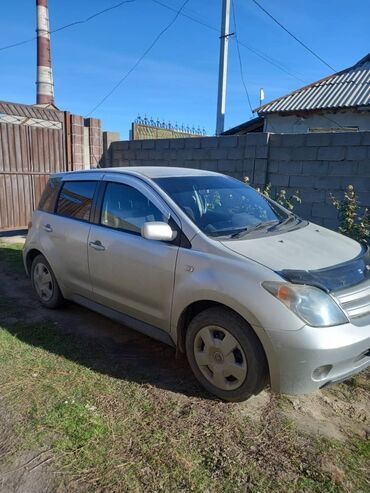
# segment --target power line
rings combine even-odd
[[[328,63],[310,48],[296,36],[290,31],[279,21],[271,14],[256,0],[252,0],[252,2],[256,5],[267,15],[278,25],[294,39],[315,57],[319,60],[329,68],[335,72],[337,71]]]
[[[249,46],[245,43],[239,40],[239,44],[250,51],[263,60],[289,75],[290,76],[301,82],[306,83],[306,81],[292,73],[285,68],[277,61],[273,59],[268,55],[260,51]],[[70,27],[88,22],[94,18],[102,14],[119,7],[124,4],[133,2],[137,0],[124,0],[110,7],[96,13],[82,20],[78,20],[50,31],[50,34],[61,31]],[[218,33],[219,29],[185,12],[181,12],[181,15],[205,27]],[[36,36],[6,46],[0,47],[0,51],[2,51],[21,46],[34,41],[38,38]],[[159,0],[152,0],[153,2],[158,4],[167,9],[177,12],[177,9]]]
[[[233,20],[235,32],[235,37],[237,49],[238,58],[239,60],[240,74],[242,82],[246,95],[251,113],[253,116],[253,109],[251,103],[249,94],[245,80],[244,75],[243,66],[240,51],[238,36],[238,32],[236,20],[236,16],[235,5],[234,0],[232,0],[232,10]]]
[[[201,25],[219,33],[219,29],[203,21],[198,19],[192,15],[188,14],[185,12],[181,12],[181,15]],[[176,12],[176,8],[163,2],[160,0],[151,0],[155,3],[156,3],[169,10]]]
[[[125,4],[134,2],[137,0],[124,0],[103,10],[99,11],[84,19],[78,20],[65,25],[50,31],[49,30],[49,34],[55,33],[74,26],[86,23],[95,18],[114,9],[118,8]],[[0,46],[0,51],[2,51],[16,47],[35,41],[37,39],[37,35],[36,37],[29,38],[22,41],[1,47]]]
[[[305,84],[308,82],[305,80],[295,75],[286,69],[277,62],[272,59],[266,54],[255,49],[247,45],[243,42],[239,40],[239,45],[247,49],[254,54],[268,63],[274,66],[288,75]]]
[[[301,82],[306,83],[305,80],[295,75],[285,68],[278,62],[265,53],[259,50],[253,48],[248,45],[244,42],[239,39],[239,45],[247,49],[258,57],[270,64],[274,66],[288,75],[292,77]],[[215,32],[219,33],[219,29],[189,14],[182,12],[181,15]],[[165,8],[176,12],[176,9],[160,0],[152,0],[153,2],[158,4]]]
[[[171,21],[167,25],[164,29],[162,29],[149,46],[133,65],[123,76],[113,87],[90,111],[86,116],[90,115],[106,101],[116,90],[129,76],[138,66],[141,62],[149,53],[153,48],[159,40],[171,27],[176,21],[189,0],[185,0],[177,11],[175,15]]]
[[[76,25],[83,24],[101,15],[110,11],[118,8],[125,4],[134,2],[137,0],[124,0],[114,5],[96,13],[82,20],[78,20],[66,25],[56,29],[50,31],[50,33],[54,33]]]

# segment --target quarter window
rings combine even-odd
[[[64,182],[59,197],[57,207],[57,213],[60,215],[82,220],[89,221],[93,198],[97,182],[93,181],[72,181],[70,182]]]
[[[60,177],[51,177],[48,181],[42,194],[37,208],[43,212],[47,212],[54,213],[55,203],[60,187],[61,182]]]
[[[156,221],[167,221],[163,213],[144,195],[136,189],[128,185],[116,183],[108,183],[106,189],[102,207],[101,220],[101,224],[112,228],[135,233],[140,233],[142,227],[145,222]]]

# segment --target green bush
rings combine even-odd
[[[339,224],[338,231],[343,234],[360,242],[370,245],[370,217],[369,210],[361,206],[356,193],[352,185],[348,185],[345,191],[342,201],[330,194],[332,204],[338,211],[338,218]],[[291,195],[287,195],[286,189],[281,189],[272,195],[272,186],[269,182],[263,189],[255,188],[265,196],[274,200],[284,207],[291,211],[293,210],[296,203],[301,203],[301,199],[298,190]],[[244,182],[249,184],[249,178],[244,176]]]
[[[343,200],[339,200],[330,193],[331,202],[338,211],[339,229],[338,227],[339,232],[356,240],[370,245],[369,237],[370,235],[370,218],[368,209],[361,206],[356,193],[352,185],[348,185],[345,191]]]
[[[295,191],[292,195],[287,195],[287,190],[283,189],[278,190],[274,195],[272,192],[272,187],[271,183],[267,183],[262,190],[257,187],[256,190],[260,192],[265,196],[273,200],[290,211],[294,209],[294,205],[297,203],[301,203],[301,199],[299,195],[299,190]],[[249,183],[249,177],[245,176],[244,181],[245,183]]]
[[[296,203],[301,203],[301,199],[299,195],[299,190],[295,191],[292,195],[288,195],[285,189],[279,189],[273,197],[272,194],[272,187],[271,183],[268,183],[261,192],[265,196],[271,198],[282,206],[289,210],[293,210]]]

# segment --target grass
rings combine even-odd
[[[16,302],[8,297],[0,284],[0,401],[6,410],[6,428],[12,430],[11,444],[4,453],[9,466],[24,450],[50,451],[49,469],[54,473],[56,486],[61,483],[64,490],[98,492],[238,492],[328,492],[333,493],[370,491],[366,476],[370,459],[369,440],[357,438],[345,444],[301,433],[286,419],[281,410],[279,398],[272,396],[258,420],[252,420],[237,412],[237,405],[173,393],[134,379],[116,377],[117,373],[108,370],[109,364],[118,364],[107,359],[107,355],[98,341],[89,341],[74,334],[63,334],[51,323],[31,324]],[[0,263],[16,270],[21,265],[19,247],[0,244]]]
[[[6,264],[8,268],[12,270],[17,273],[23,273],[24,269],[22,259],[21,252],[23,248],[23,245],[18,243],[14,244],[8,243],[4,241],[0,238],[0,263]]]

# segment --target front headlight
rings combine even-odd
[[[309,325],[315,327],[324,327],[343,324],[348,322],[346,315],[334,300],[326,293],[318,288],[311,286],[280,282],[271,282],[267,281],[262,283],[264,288],[278,299],[301,319]]]

